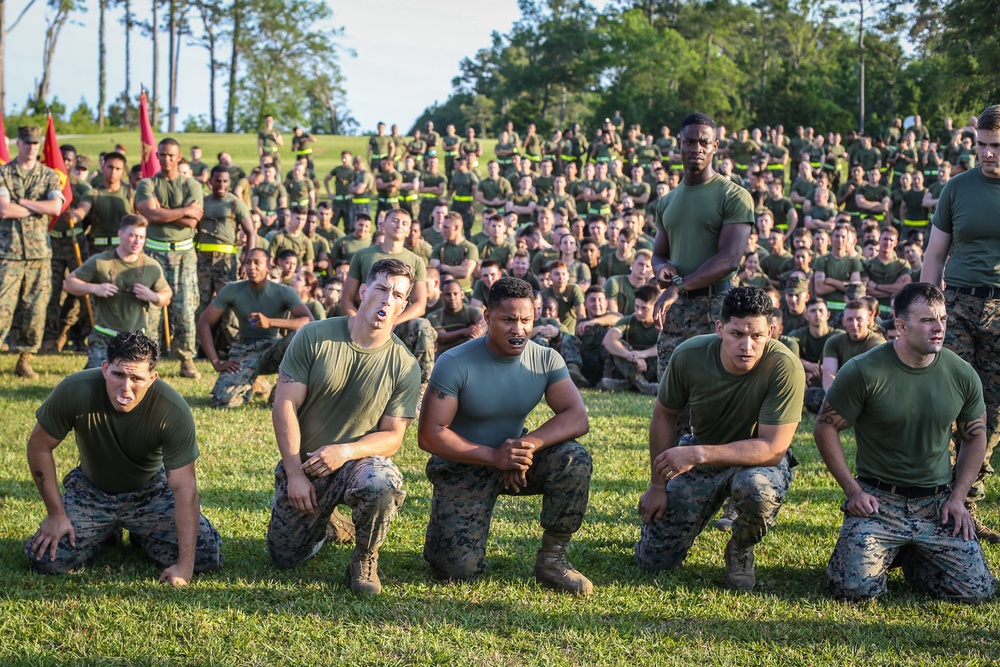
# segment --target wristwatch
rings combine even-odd
[[[685,291],[684,284],[684,280],[682,276],[675,276],[670,280],[673,286],[677,287],[679,293]]]

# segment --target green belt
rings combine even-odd
[[[352,196],[348,195],[335,195],[334,198],[337,201],[341,201],[350,200]]]
[[[906,226],[915,227],[920,227],[927,226],[930,221],[925,219],[926,220],[920,220],[904,219],[902,223]]]
[[[372,159],[382,159],[388,157],[388,154],[372,154]]]
[[[782,231],[786,231],[789,227],[787,223],[781,223],[779,224],[775,224],[774,227]]]
[[[120,245],[120,241],[119,237],[115,236],[113,237],[95,237],[91,240],[95,245],[102,246],[116,246]]]
[[[387,198],[379,197],[377,202],[384,204],[391,204],[400,202],[398,197],[391,197]]]
[[[844,310],[846,306],[846,303],[842,302],[827,301],[826,304],[829,310],[834,311],[832,310],[840,311]]]
[[[560,159],[564,161],[573,161],[578,158],[574,157],[576,156],[566,155],[560,155]]]
[[[749,165],[736,163],[734,162],[735,169],[736,168],[745,171],[749,169]]]
[[[611,158],[607,157],[599,157],[595,158],[595,161],[599,163],[606,163],[610,162]]]
[[[936,177],[940,174],[938,169],[925,169],[924,171],[924,175],[928,177]]]
[[[435,157],[437,154],[437,150],[432,148],[429,148],[426,154],[427,157]]]
[[[773,171],[783,171],[785,167],[784,165],[780,164],[769,164],[767,167],[768,170]]]
[[[193,239],[189,239],[177,242],[165,242],[147,238],[145,245],[152,250],[164,252],[183,251],[193,249],[195,244]]]
[[[837,171],[837,164],[830,162],[828,162],[824,164],[823,163],[822,168],[828,171]],[[809,163],[815,168],[821,166],[820,163]]]
[[[294,153],[299,156],[303,156],[308,155],[313,153],[313,149],[309,148],[305,149],[299,150]]]
[[[528,155],[530,156],[526,156],[530,161],[535,162],[540,162],[542,158],[540,157],[542,156],[538,156]]]
[[[510,158],[497,158],[497,162],[502,166],[507,166],[512,164],[512,159]]]
[[[603,215],[610,215],[612,211],[611,206],[607,206],[600,208],[588,208],[588,215],[598,214]]]
[[[233,245],[212,243],[198,243],[196,246],[197,250],[201,252],[231,254],[236,254],[239,250],[237,246]]]
[[[306,199],[298,200],[292,203],[299,206],[308,206],[310,202],[310,201],[307,197]]]
[[[92,328],[96,331],[107,336],[113,337],[117,336],[119,332],[96,324],[94,324]]]
[[[262,210],[263,215],[267,217],[268,217],[272,216],[276,214],[276,210]]]
[[[458,202],[472,202],[474,197],[470,196],[466,196],[454,195],[453,201]]]
[[[408,202],[412,201],[416,201],[418,199],[418,195],[414,194],[412,195],[405,195],[400,198],[400,201]]]
[[[853,218],[857,218],[861,217],[861,212],[859,211],[852,212],[844,211]]]
[[[84,233],[83,228],[75,227],[70,230],[65,231],[51,230],[48,233],[51,238],[61,239],[64,238],[71,238],[74,236],[79,235]]]
[[[352,201],[353,204],[369,204],[371,200],[369,199],[371,198],[354,198]]]

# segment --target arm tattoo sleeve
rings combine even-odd
[[[968,422],[962,422],[958,423],[958,428],[964,440],[970,440],[986,433],[986,423],[985,414],[979,418]]]
[[[846,419],[840,416],[833,407],[824,400],[822,407],[816,419],[817,423],[829,425],[833,426],[837,431],[841,431],[850,427],[851,423]]]
[[[285,372],[280,370],[279,371],[279,377],[278,379],[280,383],[293,383],[297,381]]]

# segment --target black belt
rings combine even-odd
[[[690,291],[684,290],[683,295],[687,297],[709,297],[723,293],[731,289],[732,287],[732,283],[728,281],[724,281],[711,286]]]
[[[980,286],[978,287],[948,287],[947,290],[955,291],[956,293],[969,295],[982,298],[989,299],[1000,298],[1000,288],[992,286]]]
[[[857,481],[882,491],[912,499],[922,498],[940,494],[949,489],[948,485],[940,485],[932,487],[904,486],[893,485],[886,483],[874,478],[864,477],[858,477]]]

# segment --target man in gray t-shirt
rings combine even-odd
[[[554,351],[529,341],[535,313],[531,286],[517,278],[501,278],[491,288],[484,313],[487,334],[443,353],[437,360],[422,407],[418,438],[419,447],[433,455],[425,468],[435,489],[423,556],[441,578],[452,580],[470,579],[484,570],[486,546],[493,508],[499,495],[543,495],[542,525],[545,530],[533,573],[538,581],[555,589],[583,595],[592,592],[592,583],[568,563],[565,553],[571,536],[580,528],[588,500],[592,466],[589,453],[575,439],[590,430],[586,409],[561,357]],[[523,423],[543,396],[555,414],[537,429],[527,432]]]

